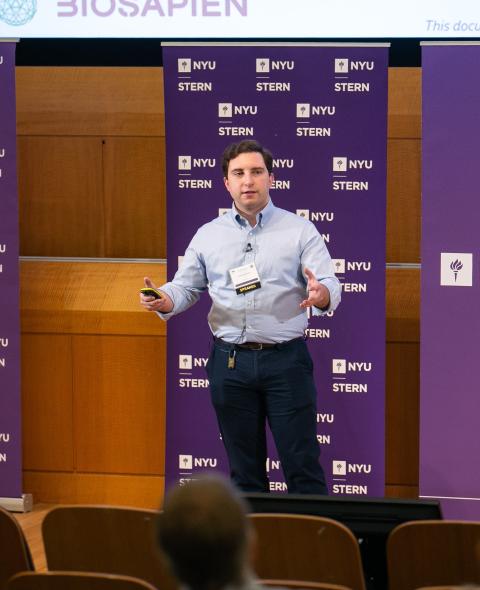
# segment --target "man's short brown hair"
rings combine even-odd
[[[167,557],[173,572],[182,584],[186,585],[192,590],[219,590],[228,585],[240,585],[243,581],[246,566],[249,529],[245,504],[229,482],[217,476],[206,476],[173,490],[167,495],[163,512],[159,516],[157,532],[158,544]]]
[[[231,160],[243,153],[256,152],[261,154],[268,172],[270,174],[272,173],[273,165],[273,158],[272,154],[268,149],[264,147],[256,140],[244,140],[240,142],[230,144],[224,151],[222,155],[222,168],[224,177],[227,178],[228,174],[228,168],[230,160]]]

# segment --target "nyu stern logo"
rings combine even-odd
[[[182,74],[187,73],[191,73],[192,71],[199,70],[199,71],[212,70],[212,71],[216,69],[216,62],[209,60],[193,60],[190,58],[179,58],[177,61],[177,66],[178,72]]]
[[[178,458],[179,460],[178,466],[180,470],[185,470],[190,471],[196,468],[213,468],[217,467],[217,459],[209,457],[195,457],[189,454],[180,454]]]
[[[207,168],[205,167],[214,168],[216,165],[216,158],[201,158],[193,157],[190,155],[179,155],[178,158],[178,169],[181,171],[189,171],[193,168]]]
[[[236,105],[232,103],[218,103],[218,117],[232,117],[235,115],[258,115],[258,105]]]
[[[0,0],[0,20],[12,26],[20,26],[24,25],[32,20],[37,10],[37,5],[36,0]]]
[[[275,60],[268,58],[256,58],[256,73],[269,73],[276,70],[280,71],[291,70],[295,69],[295,62],[292,60]]]
[[[372,71],[375,67],[373,61],[350,60],[346,58],[336,58],[334,61],[334,72],[337,74],[345,74],[354,71],[365,71],[367,70]]]
[[[357,170],[364,170],[366,169],[371,170],[373,167],[373,160],[369,160],[349,159],[346,157],[341,156],[333,157],[333,163],[332,168],[334,172],[346,172],[351,169]]]
[[[368,272],[372,270],[372,261],[348,261],[344,259],[332,259],[333,267],[334,265],[335,274],[340,275],[344,275],[348,271],[363,271]]]
[[[335,476],[345,476],[350,473],[359,474],[372,474],[372,464],[359,464],[349,463],[344,460],[332,460],[332,474]]]
[[[331,105],[316,105],[308,103],[296,103],[295,110],[296,108],[296,118],[309,118],[312,116],[334,116],[336,112],[336,107]]]
[[[372,362],[360,362],[354,361],[350,362],[345,359],[332,359],[332,374],[345,374],[348,372],[371,372],[373,367]]]

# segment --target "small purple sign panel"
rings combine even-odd
[[[477,467],[480,448],[478,419],[479,409],[479,377],[473,369],[478,365],[478,335],[480,331],[480,314],[478,303],[480,296],[479,266],[480,236],[478,225],[480,206],[478,195],[478,162],[480,127],[479,109],[480,99],[480,44],[445,45],[428,43],[422,47],[423,190],[422,194],[421,383],[420,418],[420,496],[441,499],[444,518],[480,520],[480,471]]]
[[[17,498],[21,496],[22,489],[21,435],[20,353],[19,293],[18,244],[18,213],[16,151],[15,57],[16,42],[0,41],[0,231],[0,497]]]
[[[165,82],[167,161],[168,274],[171,279],[188,244],[198,227],[231,208],[232,201],[224,186],[219,157],[228,143],[254,137],[273,152],[275,182],[270,194],[274,204],[311,220],[322,234],[343,287],[342,304],[330,317],[311,318],[306,334],[315,364],[315,376],[318,392],[318,439],[322,452],[321,458],[332,494],[384,496],[385,248],[387,89],[388,46],[377,45],[352,46],[253,44],[165,44],[163,57]],[[206,318],[211,302],[206,294],[199,304],[168,322],[167,394],[167,446],[166,467],[167,485],[186,481],[203,469],[229,470],[210,397],[204,368],[212,341]],[[267,467],[272,492],[287,490],[275,448],[271,444]]]

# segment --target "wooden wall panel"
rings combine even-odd
[[[418,486],[419,419],[419,343],[388,343],[387,348],[387,371],[386,414],[387,429],[386,444],[386,480],[389,485],[395,485]]]
[[[401,497],[414,497],[418,491],[419,443],[419,376],[420,364],[419,333],[420,295],[420,269],[400,268],[387,270],[386,296],[387,334],[386,357],[386,473],[387,491],[391,498],[397,494]]]
[[[68,262],[37,260],[23,260],[20,265],[20,289],[21,325],[23,333],[115,334],[152,335],[157,336],[166,334],[166,325],[156,314],[147,312],[139,305],[139,290],[143,285],[143,277],[147,275],[160,284],[166,280],[166,265],[158,263],[87,262]]]
[[[420,268],[388,268],[386,274],[386,308],[387,330],[387,342],[419,342],[420,338],[419,322],[420,316]]]
[[[389,498],[394,498],[417,499],[418,497],[418,486],[406,486],[388,485],[387,483],[385,490],[385,496]]]
[[[79,67],[16,67],[17,104],[17,134],[24,135],[118,136],[164,136],[163,68]]]
[[[389,139],[388,144],[387,206],[387,262],[392,263],[404,262],[413,263],[420,263],[421,206],[421,143],[419,139]]]
[[[29,256],[103,256],[104,249],[103,238],[104,215],[103,208],[102,163],[101,142],[95,138],[30,137],[18,139],[20,234],[21,254]]]
[[[164,473],[165,435],[165,367],[166,347],[165,338],[157,337],[87,336],[73,336],[75,441],[77,470],[87,472],[160,475]]]
[[[47,334],[40,335],[24,334],[21,342],[22,358],[22,416],[23,464],[25,469],[68,471],[73,470],[74,448],[73,443],[72,398],[72,361],[70,336]]]
[[[165,165],[165,138],[109,138],[104,141],[105,206],[106,218],[106,256],[111,257],[136,258],[166,258],[166,208]]]
[[[408,68],[399,67],[395,68],[389,68],[388,129],[388,138],[417,138],[421,137],[421,68],[412,67]]]
[[[132,506],[141,508],[158,509],[163,503],[164,476],[145,476],[94,474],[64,473],[38,472],[26,470],[23,475],[23,489],[33,494],[35,502],[43,502],[55,504],[98,504]]]
[[[144,258],[165,258],[165,186],[163,124],[163,72],[160,68],[17,68],[19,133],[46,133],[50,137],[34,138],[19,138],[19,176],[21,183],[21,253],[25,255],[60,256],[106,256]],[[420,233],[420,144],[417,140],[420,136],[420,74],[418,68],[390,68],[387,229],[387,262],[418,262]],[[94,135],[96,172],[93,176],[91,150],[76,135]],[[87,220],[81,207],[88,203],[93,215],[88,226],[92,231],[83,231]],[[54,133],[71,137],[72,144],[65,153],[66,138],[51,137]],[[95,183],[96,194],[82,189],[88,180]],[[49,149],[50,143],[59,141],[60,157]],[[44,126],[37,129],[35,116],[44,113]],[[162,121],[161,129],[150,120],[151,115]],[[103,134],[103,159],[98,153]],[[61,128],[52,119],[53,114],[61,120]],[[74,232],[64,240],[66,227]],[[45,226],[47,214],[50,232],[48,236]],[[84,120],[95,115],[93,124]],[[132,115],[139,120],[131,124]],[[103,207],[106,211],[103,224]],[[72,201],[78,204],[72,209]]]

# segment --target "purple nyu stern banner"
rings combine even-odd
[[[0,231],[0,498],[20,498],[22,489],[21,448],[20,364],[19,287],[18,254],[18,210],[16,156],[16,113],[15,90],[15,55],[16,43],[11,41],[0,41]]]
[[[220,156],[227,144],[244,139],[255,139],[273,151],[275,181],[270,193],[273,203],[312,221],[325,240],[342,286],[342,302],[335,312],[323,317],[311,317],[306,334],[315,366],[315,378],[318,391],[318,437],[330,494],[384,496],[385,260],[387,81],[388,45],[261,44],[166,44],[163,49],[165,85],[167,164],[168,277],[172,279],[189,242],[199,226],[230,210],[233,203],[223,183]],[[203,469],[218,469],[228,474],[228,465],[210,398],[205,366],[213,340],[206,320],[211,301],[206,293],[198,304],[168,322],[166,486],[193,478]],[[287,490],[275,448],[270,443],[267,467],[271,492]]]
[[[420,419],[420,496],[428,498],[440,498],[445,518],[480,520],[480,471],[477,467],[480,445],[478,421],[479,409],[479,377],[474,369],[477,365],[478,335],[480,331],[480,277],[479,273],[480,233],[478,229],[480,206],[478,195],[478,163],[480,128],[480,44],[452,44],[424,43],[422,49],[423,186],[422,193],[421,388]]]

